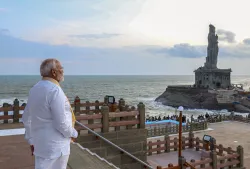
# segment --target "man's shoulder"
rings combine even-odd
[[[42,80],[38,81],[30,90],[31,91],[37,91],[44,92],[48,91],[49,92],[53,91],[57,91],[61,92],[61,90],[60,86],[57,85],[48,81]]]

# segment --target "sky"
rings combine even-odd
[[[204,65],[206,53],[209,24],[213,24],[219,37],[218,68],[232,68],[232,75],[249,75],[250,51],[250,23],[248,19],[250,12],[249,8],[250,2],[246,0],[233,1],[223,0],[134,0],[26,0],[19,1],[12,0],[0,0],[0,75],[39,75],[39,67],[42,61],[47,58],[55,58],[61,61],[66,75],[192,75],[195,69]]]

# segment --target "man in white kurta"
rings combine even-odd
[[[28,99],[27,104],[24,111],[22,119],[25,127],[25,138],[28,140],[29,144],[34,146],[35,164],[35,169],[66,169],[69,156],[70,152],[70,146],[71,138],[77,138],[78,133],[72,125],[72,117],[71,108],[68,100],[58,83],[60,79],[58,81],[58,76],[62,78],[63,73],[59,74],[61,71],[56,69],[62,69],[60,62],[56,62],[60,66],[53,64],[49,63],[51,62],[55,63],[55,60],[48,60],[43,62],[46,66],[46,63],[51,64],[44,69],[49,72],[45,73],[48,77],[45,77],[31,88]],[[47,68],[51,66],[51,70]],[[42,70],[42,64],[41,67]]]

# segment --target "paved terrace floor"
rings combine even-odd
[[[202,138],[204,134],[209,134],[216,138],[217,144],[221,144],[227,147],[231,147],[235,150],[238,145],[242,145],[244,149],[244,160],[246,168],[250,169],[250,124],[243,123],[237,122],[223,122],[221,123],[217,123],[211,124],[207,127],[214,129],[209,131],[195,133],[195,137],[199,137]],[[6,169],[34,169],[34,157],[31,156],[29,146],[25,140],[23,135],[18,135],[14,136],[0,136],[0,164],[1,168]],[[166,167],[165,163],[176,160],[177,152],[175,152],[169,155],[165,154],[158,155],[156,159],[154,155],[148,157],[148,161],[154,166],[158,164]],[[199,156],[199,153],[195,152],[186,151],[182,153],[188,160],[194,157]],[[7,126],[1,123],[0,129],[13,128],[19,128],[23,126],[9,125]],[[177,137],[176,135],[171,137]]]
[[[237,150],[236,149],[238,145],[242,145],[244,149],[244,164],[246,168],[246,169],[250,169],[250,124],[238,122],[222,122],[220,123],[212,123],[208,125],[208,127],[213,129],[214,130],[207,131],[203,131],[194,133],[195,137],[203,138],[204,134],[207,134],[213,136],[216,140],[217,144],[221,144],[225,147],[232,147],[233,150]],[[151,165],[155,166],[160,165],[164,167],[165,166],[166,167],[170,162],[176,164],[177,164],[177,152],[172,152],[172,153],[148,156],[148,161]],[[185,158],[186,157],[189,162],[192,158],[195,159],[199,159],[200,157],[200,153],[190,150],[186,150],[182,152]],[[171,136],[171,140],[175,137],[179,137],[176,134],[175,136]]]
[[[14,135],[12,136],[0,136],[0,168],[3,169],[34,169],[34,156],[31,156],[31,153],[29,145],[24,138],[24,135]],[[4,129],[8,129],[23,128],[23,124],[0,124],[0,131]]]

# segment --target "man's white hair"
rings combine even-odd
[[[49,76],[51,72],[52,69],[56,69],[56,67],[59,62],[57,59],[48,59],[44,60],[40,66],[40,72],[41,76]]]

